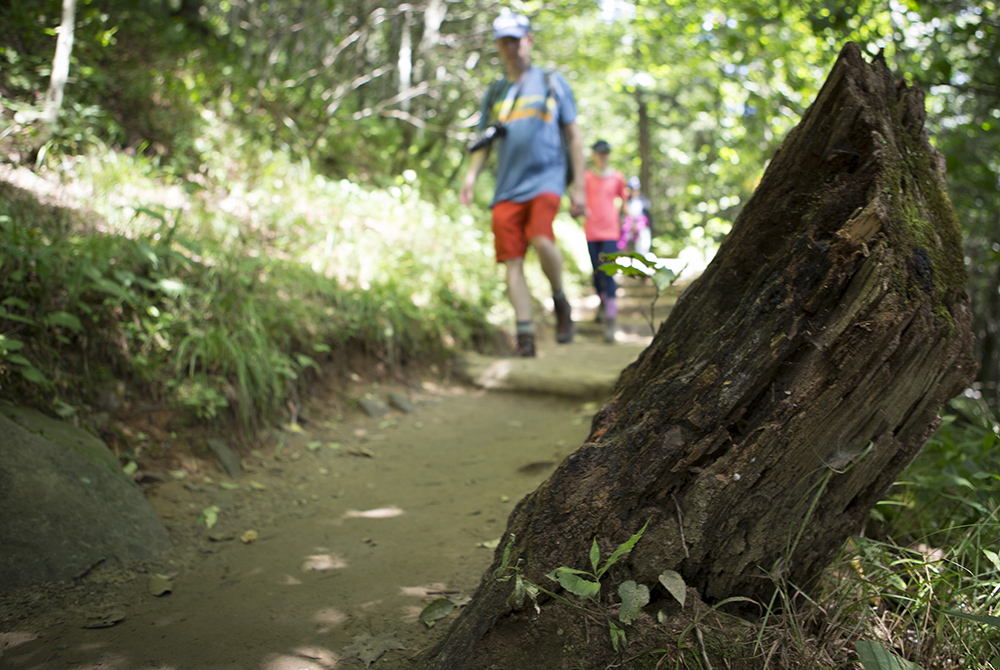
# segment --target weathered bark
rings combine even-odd
[[[647,531],[613,581],[631,578],[653,587],[663,569],[674,569],[709,602],[731,596],[768,597],[777,574],[807,590],[850,534],[859,530],[871,509],[937,426],[939,408],[973,378],[975,369],[959,227],[946,193],[939,158],[926,140],[922,92],[894,82],[881,57],[869,65],[853,43],[844,49],[816,101],[780,148],[712,264],[679,302],[646,351],[623,373],[614,395],[595,418],[589,439],[512,512],[505,537],[516,536],[510,560],[522,559],[524,573],[530,580],[551,585],[542,575],[561,564],[585,569],[590,542],[597,537],[605,556],[649,520]],[[424,661],[426,668],[461,668],[473,661],[478,643],[509,610],[510,583],[492,579],[500,551],[473,600],[439,646]]]

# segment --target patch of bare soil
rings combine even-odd
[[[492,558],[491,542],[498,541],[514,503],[544,480],[555,463],[582,443],[597,405],[556,397],[487,392],[426,384],[417,389],[396,388],[414,404],[412,413],[396,410],[376,419],[356,412],[343,420],[335,398],[327,413],[319,402],[302,421],[244,458],[245,475],[234,481],[204,462],[152,474],[142,486],[170,531],[176,554],[166,561],[123,569],[97,567],[72,583],[0,595],[0,667],[27,670],[315,670],[332,668],[407,667],[414,656],[432,644],[474,590]],[[456,609],[431,627],[417,618],[428,603],[444,598]],[[390,389],[381,387],[372,394],[385,399]]]

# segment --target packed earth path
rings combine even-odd
[[[582,321],[576,341],[563,347],[543,338],[537,359],[471,357],[462,364],[463,379],[393,386],[359,382],[352,392],[370,411],[344,411],[343,399],[314,398],[298,420],[242,459],[244,474],[233,479],[209,461],[193,459],[174,470],[149,474],[142,487],[171,534],[175,555],[156,563],[115,570],[98,566],[72,583],[29,589],[0,596],[0,667],[22,670],[302,670],[409,667],[414,657],[434,643],[476,589],[517,501],[540,484],[559,461],[583,443],[594,414],[608,396],[621,370],[639,355],[651,338],[649,325],[636,313],[613,345],[602,342],[600,325]],[[589,316],[586,304],[576,304],[576,317]]]

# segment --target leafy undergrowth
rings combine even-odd
[[[293,418],[311,384],[324,376],[326,383],[351,375],[351,361],[363,360],[366,374],[400,377],[412,369],[444,368],[457,349],[491,349],[502,340],[491,320],[499,289],[485,235],[468,215],[454,218],[420,200],[419,189],[404,177],[391,189],[369,191],[350,183],[325,181],[301,167],[272,165],[261,186],[157,182],[157,171],[143,159],[110,152],[69,162],[56,183],[19,170],[19,182],[76,198],[72,207],[45,203],[36,191],[0,180],[0,396],[102,430],[112,418],[160,411],[178,417],[169,429],[183,423],[231,431],[247,442],[276,418]]]

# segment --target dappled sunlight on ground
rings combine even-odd
[[[347,562],[342,558],[338,556],[329,554],[318,554],[307,556],[302,568],[303,571],[318,571],[340,569],[348,568]]]
[[[251,469],[238,484],[252,480],[261,486],[222,487],[219,474],[180,481],[165,477],[147,488],[147,497],[167,522],[177,553],[163,564],[103,577],[99,570],[70,587],[55,587],[43,597],[30,593],[7,601],[23,611],[0,610],[0,666],[29,670],[318,670],[363,668],[369,658],[386,670],[406,668],[413,655],[433,644],[470,598],[493,556],[483,543],[498,538],[515,503],[540,483],[549,470],[531,464],[559,462],[584,439],[592,410],[573,399],[489,393],[469,388],[423,386],[417,413],[333,423],[319,406],[300,425],[303,432],[290,434],[279,453],[269,444],[258,450],[270,456],[245,459]],[[102,629],[84,629],[89,612],[121,611],[124,615]],[[171,575],[172,591],[157,598],[149,592],[150,577],[158,573]],[[209,506],[218,506],[218,522],[209,530],[198,515]],[[450,604],[426,622],[420,614],[445,599]],[[249,544],[239,540],[249,527],[258,530],[259,538]],[[309,449],[311,443],[343,445],[338,449]]]
[[[425,598],[434,595],[441,594],[447,590],[446,585],[441,583],[435,583],[421,586],[409,587],[404,586],[400,587],[400,594],[409,597],[418,597]]]
[[[318,648],[311,648],[303,650],[300,655],[282,655],[276,654],[267,656],[260,666],[260,670],[325,670],[338,667],[340,663],[340,659],[330,651]],[[318,658],[310,655],[317,654]]]
[[[38,632],[16,631],[0,632],[0,651],[12,648],[39,638]]]
[[[349,615],[345,612],[334,607],[327,607],[317,611],[312,618],[317,625],[317,632],[322,633],[330,632],[334,628],[344,623],[349,619]]]
[[[343,514],[342,518],[347,519],[354,518],[377,519],[392,518],[404,514],[403,510],[394,506],[389,506],[380,508],[361,511],[355,510],[348,510]]]

